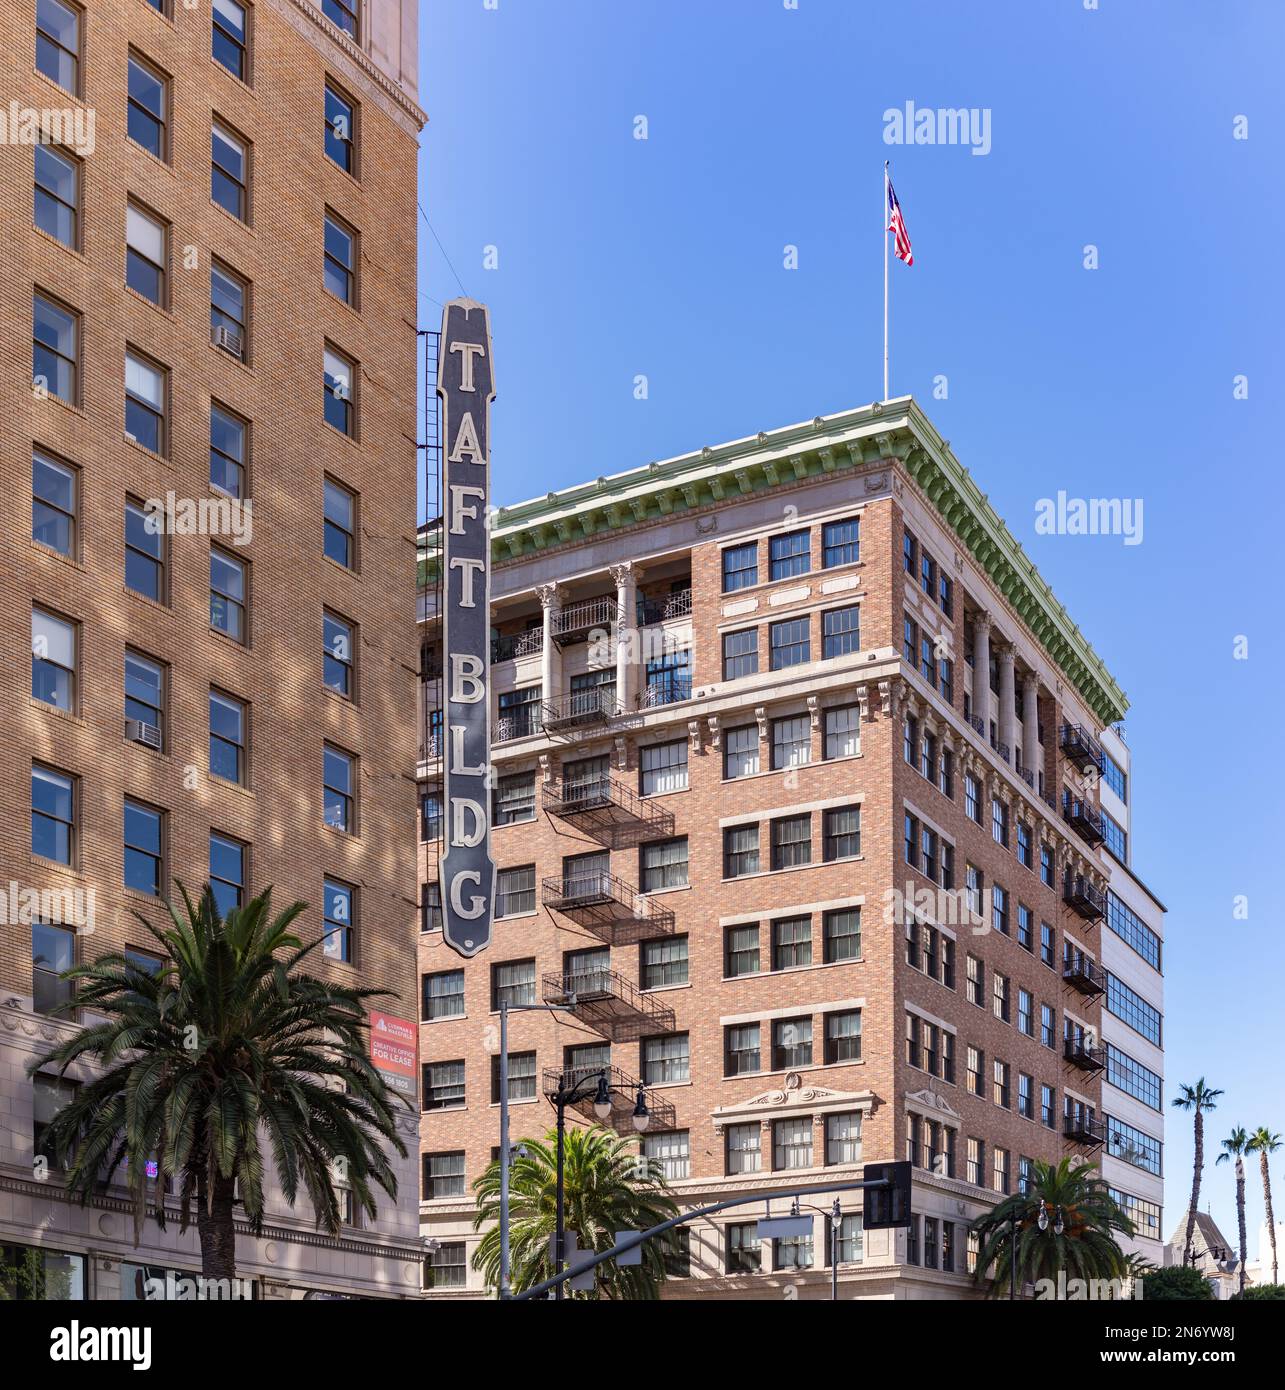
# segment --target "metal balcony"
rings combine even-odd
[[[1095,846],[1104,842],[1105,834],[1100,813],[1088,803],[1080,799],[1068,797],[1064,802],[1062,813],[1065,821],[1088,843]]]
[[[493,742],[498,744],[537,735],[542,732],[541,708],[536,706],[528,706],[508,715],[502,715],[497,719],[494,727]]]
[[[673,1102],[664,1099],[637,1079],[615,1066],[589,1066],[580,1068],[545,1069],[542,1079],[542,1092],[552,1103],[560,1091],[569,1090],[580,1082],[606,1074],[612,1108],[609,1117],[599,1119],[594,1108],[598,1088],[590,1083],[584,1086],[584,1095],[567,1106],[591,1123],[611,1126],[622,1134],[636,1135],[633,1118],[639,1091],[643,1091],[650,1118],[647,1129],[658,1132],[672,1129],[677,1121]]]
[[[586,641],[591,633],[597,630],[605,630],[618,620],[618,607],[615,598],[606,595],[570,604],[554,613],[551,625],[552,640],[560,647]]]
[[[613,969],[598,969],[579,972],[551,972],[542,977],[542,1002],[553,1004],[569,1004],[571,1013],[611,1042],[637,1041],[643,1036],[674,1031],[675,1012]]]
[[[544,730],[552,737],[564,741],[573,741],[585,733],[606,729],[619,721],[624,712],[617,699],[614,685],[575,692],[542,703],[542,721]]]
[[[615,845],[623,832],[638,832],[643,838],[663,838],[673,833],[674,815],[651,802],[607,774],[595,777],[551,783],[542,788],[542,804],[546,813],[568,822],[601,842]]]
[[[543,627],[537,627],[520,633],[499,636],[493,639],[491,645],[491,661],[495,663],[535,654],[541,652],[543,645]]]
[[[1098,1073],[1105,1069],[1105,1054],[1104,1049],[1090,1042],[1082,1036],[1064,1038],[1064,1060],[1079,1069],[1091,1073]]]
[[[1105,757],[1102,747],[1082,725],[1068,723],[1061,726],[1059,733],[1059,745],[1067,758],[1081,770],[1082,774],[1092,768],[1100,775],[1104,771]]]
[[[649,626],[673,619],[690,616],[692,611],[692,591],[689,587],[655,599],[647,598],[638,600],[638,621],[640,626]]]
[[[1104,920],[1106,915],[1106,901],[1104,893],[1087,878],[1068,874],[1064,882],[1063,900],[1084,920],[1092,922]]]
[[[1094,1148],[1100,1147],[1107,1141],[1106,1125],[1089,1110],[1076,1110],[1064,1116],[1063,1135],[1069,1141]]]
[[[1069,959],[1064,960],[1063,979],[1065,983],[1087,997],[1094,998],[1102,995],[1107,991],[1104,973],[1093,961],[1079,952],[1075,952]]]
[[[689,676],[676,676],[650,681],[641,693],[639,703],[642,709],[657,708],[692,698],[692,684]]]
[[[545,907],[559,912],[587,929],[608,945],[635,944],[643,940],[673,934],[675,927],[675,912],[663,908],[615,876],[603,871],[579,875],[562,875],[544,879],[542,883],[542,902]]]

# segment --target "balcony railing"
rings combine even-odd
[[[662,907],[607,871],[546,877],[542,883],[542,902],[545,907],[559,912],[581,925],[610,945],[629,944],[674,933],[675,913]]]
[[[568,1091],[583,1080],[583,1095],[568,1106],[592,1123],[609,1124],[622,1133],[634,1135],[633,1117],[639,1091],[643,1091],[650,1118],[648,1128],[653,1131],[662,1132],[673,1128],[677,1119],[673,1103],[615,1065],[544,1070],[542,1081],[542,1093],[552,1101],[560,1091]],[[594,1109],[597,1092],[596,1078],[604,1072],[606,1076],[612,1111],[607,1119],[599,1120]]]
[[[1064,1115],[1063,1135],[1068,1141],[1096,1148],[1102,1146],[1107,1141],[1107,1133],[1105,1123],[1089,1110],[1078,1110]]]
[[[1069,959],[1064,960],[1063,973],[1063,981],[1087,997],[1098,997],[1106,992],[1105,977],[1101,969],[1088,957],[1076,951]]]
[[[1059,733],[1059,744],[1066,757],[1084,773],[1093,768],[1100,774],[1104,771],[1105,757],[1102,747],[1082,725],[1068,723],[1061,726]]]
[[[505,715],[501,715],[496,722],[493,737],[494,743],[502,743],[539,734],[542,730],[542,706],[533,704]]]
[[[650,680],[640,697],[640,706],[645,709],[661,707],[692,698],[692,685],[689,675]]]
[[[1067,874],[1064,884],[1063,899],[1076,913],[1087,921],[1100,921],[1106,917],[1106,901],[1104,893],[1086,877]]]
[[[1081,1070],[1092,1073],[1103,1071],[1106,1065],[1104,1049],[1090,1041],[1084,1035],[1064,1038],[1064,1060]]]
[[[591,632],[600,629],[606,629],[617,620],[618,608],[615,597],[601,596],[570,604],[554,613],[551,626],[552,638],[557,645],[562,646],[586,640]]]
[[[608,727],[622,716],[623,710],[617,698],[615,686],[612,684],[574,692],[542,703],[542,719],[544,730],[552,737],[565,739],[577,737],[583,731]]]
[[[568,1004],[572,1014],[612,1042],[636,1041],[643,1036],[674,1031],[675,1012],[613,969],[593,969],[580,972],[554,972],[543,975],[542,998],[545,1003]]]
[[[637,613],[639,626],[647,626],[682,617],[690,616],[692,609],[692,589],[686,589],[675,591],[661,598],[644,598],[639,600]]]
[[[539,653],[543,646],[543,630],[541,626],[519,633],[499,636],[493,639],[491,645],[491,660],[496,663]]]
[[[542,790],[542,805],[547,814],[559,817],[598,838],[615,839],[616,832],[623,828],[635,827],[645,832],[648,838],[662,838],[672,833],[674,822],[673,814],[654,804],[608,774],[580,779],[570,779],[545,785]]]
[[[1067,797],[1063,806],[1063,818],[1085,841],[1093,845],[1101,844],[1105,838],[1105,834],[1100,813],[1088,803],[1078,798]]]

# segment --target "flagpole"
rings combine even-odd
[[[883,398],[885,402],[890,398],[889,389],[889,268],[888,245],[888,207],[889,161],[885,160],[884,169],[883,196],[881,223],[883,239],[883,268],[884,290],[883,329]]]

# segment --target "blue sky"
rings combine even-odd
[[[881,395],[881,167],[887,156],[914,245],[915,266],[893,265],[893,394],[914,394],[1035,560],[1131,698],[1136,870],[1168,905],[1166,1094],[1201,1074],[1227,1093],[1209,1124],[1214,1144],[1235,1124],[1285,1130],[1279,1019],[1285,956],[1275,878],[1282,856],[1280,587],[1270,574],[1280,546],[1282,409],[1282,90],[1279,80],[1285,9],[1273,0],[1215,4],[1178,0],[1002,0],[967,6],[939,0],[633,0],[421,0],[422,202],[442,247],[421,223],[421,325],[436,327],[442,301],[464,290],[491,305],[499,393],[493,420],[496,500],[502,504],[715,442],[862,404]],[[1035,502],[1057,494],[1142,499],[1144,539],[1035,535]],[[989,109],[992,148],[884,145],[884,110],[905,105]],[[1190,1180],[1190,1120],[1167,1106],[1165,1235],[1181,1217]],[[1209,1158],[1204,1187],[1223,1230],[1235,1241],[1232,1173]],[[1250,1168],[1251,1259],[1262,1206]],[[1249,920],[1233,919],[1235,896],[1248,897]],[[1248,660],[1233,659],[1237,636],[1248,637]],[[1085,246],[1096,246],[1099,269],[1084,269]],[[798,247],[798,269],[783,268],[786,246]],[[1285,1164],[1272,1173],[1285,1202]]]

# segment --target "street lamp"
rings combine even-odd
[[[1048,1213],[1049,1209],[1044,1199],[1041,1199],[1037,1223],[1041,1232],[1047,1232],[1050,1223]],[[1059,1236],[1064,1233],[1064,1223],[1062,1206],[1055,1207],[1054,1233]]]
[[[840,1198],[836,1196],[830,1210],[810,1204],[801,1204],[796,1196],[791,1206],[791,1215],[799,1215],[804,1208],[818,1213],[826,1217],[829,1223],[829,1236],[831,1276],[831,1301],[838,1301],[838,1255],[841,1215]]]

